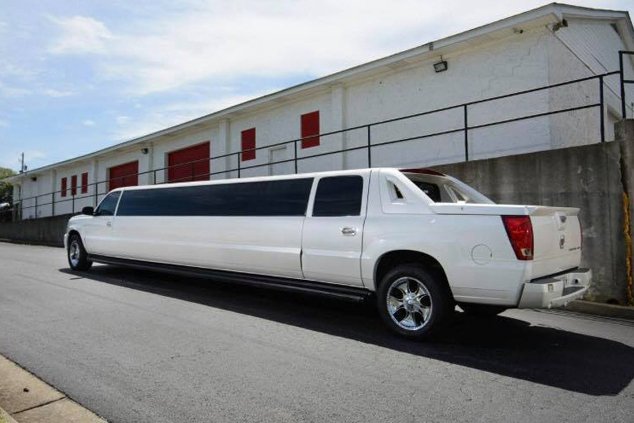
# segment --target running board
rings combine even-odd
[[[117,265],[152,271],[158,271],[186,276],[208,278],[224,282],[237,283],[274,289],[278,290],[333,297],[348,301],[363,302],[373,294],[368,289],[311,281],[235,272],[168,264],[134,260],[89,254],[88,259],[95,262]]]

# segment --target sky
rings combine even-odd
[[[33,169],[81,155],[159,130],[248,100],[485,24],[549,3],[545,1],[521,0],[386,0],[223,0],[107,0],[0,0],[0,166],[19,170],[19,156],[23,151],[28,168]],[[634,0],[574,0],[575,5],[627,11],[634,17]]]

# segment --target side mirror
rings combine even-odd
[[[81,213],[84,215],[94,215],[94,208],[90,206],[85,206],[87,207],[83,207]]]

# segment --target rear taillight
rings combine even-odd
[[[531,221],[529,216],[501,216],[508,236],[513,249],[518,260],[533,260],[533,231]]]

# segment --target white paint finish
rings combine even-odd
[[[117,257],[130,258],[149,261],[209,268],[296,278],[302,278],[300,262],[301,236],[304,217],[152,217],[118,216],[113,221],[112,237],[118,244],[127,246],[109,254]]]
[[[456,301],[518,306],[525,282],[578,266],[580,262],[580,236],[577,217],[578,209],[494,204],[454,178],[410,176],[415,179],[438,184],[441,190],[451,187],[463,188],[470,197],[485,203],[434,203],[397,169],[360,170],[299,175],[317,180],[326,176],[361,175],[364,179],[362,213],[358,216],[324,218],[311,216],[317,184],[313,184],[307,207],[307,217],[234,217],[230,216],[166,217],[117,216],[113,218],[82,216],[71,218],[68,230],[77,230],[85,239],[88,253],[100,253],[116,257],[273,276],[280,276],[376,289],[375,272],[381,257],[391,252],[404,250],[423,254],[440,263]],[[500,215],[527,215],[532,220],[535,243],[535,261],[517,261]],[[490,256],[485,260],[473,260],[473,250],[484,245]],[[387,194],[395,185],[403,195],[403,199]],[[170,185],[175,187],[219,183],[215,181]],[[342,228],[353,228],[357,234],[345,237]],[[123,202],[128,191],[140,188],[121,188]],[[562,234],[567,238],[564,249],[559,248]],[[271,180],[267,177],[250,180]],[[162,189],[163,185],[149,188]],[[272,179],[299,177],[287,176]]]

